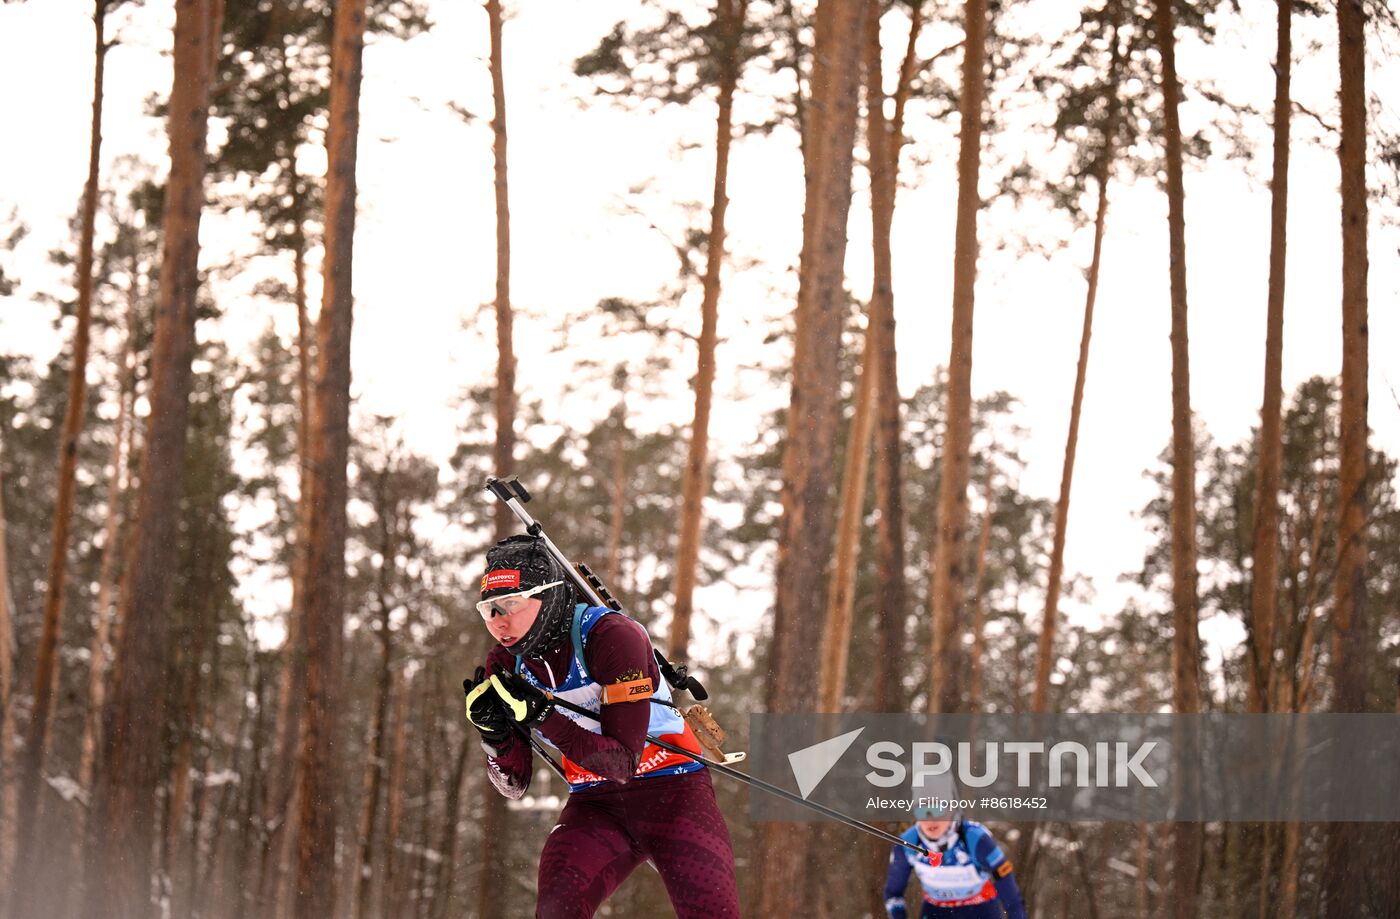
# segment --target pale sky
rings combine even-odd
[[[486,17],[479,4],[432,3],[436,28],[407,44],[380,42],[366,50],[359,173],[361,215],[356,237],[354,387],[363,409],[399,416],[411,445],[443,459],[454,445],[454,397],[494,366],[491,322],[463,325],[494,294],[494,210],[489,129],[460,123],[446,102],[489,117]],[[562,404],[557,393],[581,353],[548,354],[559,317],[581,312],[605,295],[647,299],[675,275],[671,247],[631,206],[677,237],[684,223],[677,202],[709,202],[714,114],[709,104],[637,115],[577,100],[588,92],[571,74],[571,62],[638,5],[621,0],[586,3],[519,4],[505,31],[515,302],[529,317],[517,326],[522,381],[559,418],[606,413],[611,398],[593,404],[587,391]],[[1139,566],[1147,539],[1134,514],[1152,495],[1142,470],[1153,466],[1171,431],[1165,197],[1149,183],[1114,184],[1080,439],[1066,560],[1069,570],[1092,576],[1098,598],[1068,610],[1074,621],[1095,622],[1114,613],[1131,592],[1116,579]],[[58,347],[50,308],[31,301],[36,292],[64,290],[72,281],[42,258],[63,240],[85,176],[91,83],[90,2],[0,4],[0,123],[11,133],[0,146],[0,219],[15,207],[32,232],[12,258],[24,286],[0,304],[0,348],[47,357]],[[1051,499],[1057,493],[1081,321],[1089,238],[1084,232],[1051,260],[991,248],[1012,223],[1024,234],[1060,234],[1059,223],[994,207],[982,219],[973,380],[976,395],[1004,388],[1022,400],[1015,419],[1030,431],[1022,489]],[[1261,159],[1250,167],[1215,161],[1186,175],[1192,405],[1216,442],[1234,443],[1256,422],[1261,394],[1268,243],[1267,127],[1257,129]],[[769,318],[791,308],[802,211],[801,164],[794,137],[781,131],[736,143],[731,166],[730,251],[746,262],[725,275],[714,442],[721,457],[751,442],[758,418],[787,396],[749,366],[779,366],[786,355],[761,343]],[[894,237],[900,388],[910,393],[948,359],[956,143],[911,108],[908,130],[926,167],[904,172]],[[1293,150],[1284,378],[1286,392],[1313,374],[1336,374],[1340,368],[1338,167],[1332,147],[1299,143]],[[114,16],[122,41],[108,59],[103,175],[124,154],[139,153],[164,168],[163,125],[142,115],[145,97],[169,91],[171,4],[152,2]],[[1371,422],[1373,444],[1400,454],[1400,322],[1395,205],[1372,199],[1370,248]],[[1272,3],[1245,0],[1245,24],[1231,24],[1213,50],[1186,41],[1180,53],[1184,80],[1208,75],[1263,113],[1272,105]],[[1294,84],[1298,100],[1335,124],[1335,23],[1299,23],[1296,48],[1315,36],[1323,47],[1302,53]],[[288,330],[293,317],[250,294],[267,265],[218,285],[223,334],[236,348],[256,335],[273,312]],[[769,604],[770,579],[750,570],[702,594],[700,602],[745,632]],[[864,174],[857,169],[848,261],[849,284],[862,299],[869,291],[869,223]],[[246,218],[206,215],[202,233],[205,265],[251,249]],[[642,418],[689,419],[691,353]],[[1040,0],[1047,29],[1071,26],[1076,5]],[[1392,60],[1373,71],[1371,88],[1400,85],[1400,67]],[[1207,621],[1202,630],[1211,643],[1239,640],[1232,624]],[[904,29],[893,18],[884,46],[891,63],[903,51]],[[1187,131],[1208,113],[1189,96],[1181,116]],[[759,112],[763,103],[740,88],[740,112]],[[302,165],[321,171],[325,158],[310,148]],[[1299,118],[1297,137],[1318,130]],[[928,54],[947,36],[930,35]]]

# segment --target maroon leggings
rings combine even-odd
[[[733,855],[727,826],[717,806],[707,769],[693,773],[635,780],[622,787],[573,794],[546,841],[539,865],[537,919],[587,919],[636,867],[649,859],[658,871],[679,919],[739,919],[739,910]]]

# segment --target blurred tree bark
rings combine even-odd
[[[490,34],[490,71],[493,90],[494,112],[492,121],[496,220],[496,273],[495,304],[498,359],[495,390],[496,438],[493,457],[498,475],[509,475],[514,459],[517,401],[515,380],[516,372],[513,344],[513,311],[510,298],[510,257],[511,251],[508,174],[506,102],[504,83],[502,31],[503,15],[500,0],[486,0]],[[509,536],[515,520],[508,507],[498,502],[495,507],[497,540]]]
[[[1250,678],[1247,684],[1247,708],[1254,713],[1268,711],[1274,668],[1274,636],[1277,617],[1277,588],[1279,525],[1279,488],[1282,445],[1282,358],[1285,285],[1291,106],[1291,28],[1292,0],[1278,0],[1278,16],[1271,189],[1271,227],[1267,305],[1265,365],[1253,541],[1253,562],[1251,591]]]
[[[880,17],[873,12],[867,18],[864,51],[867,133],[871,195],[873,272],[869,322],[876,335],[873,345],[881,356],[875,381],[875,430],[873,435],[874,501],[878,514],[876,535],[877,573],[876,603],[878,652],[874,679],[873,710],[881,713],[904,709],[903,668],[906,607],[905,554],[901,472],[902,436],[900,414],[902,399],[898,388],[896,331],[894,311],[890,241],[898,184],[899,157],[904,141],[901,125],[917,61],[915,50],[923,21],[921,2],[911,6],[909,32],[893,98],[893,118],[886,119]],[[888,846],[872,839],[867,844],[868,871],[876,878],[888,861]],[[867,908],[877,917],[884,908],[882,891],[871,884]]]
[[[847,303],[843,282],[862,42],[848,39],[862,34],[870,5],[866,0],[821,0],[817,6],[811,103],[804,148],[807,176],[791,392],[783,461],[783,513],[779,544],[775,614],[765,706],[772,713],[807,709],[811,668],[818,657],[827,597],[827,579],[831,553],[832,483],[839,398],[838,362]],[[790,911],[792,893],[806,888],[807,860],[786,842],[788,828],[772,823],[762,826],[756,844],[759,858],[756,914],[783,915]]]
[[[496,475],[509,475],[514,462],[516,414],[517,410],[515,357],[513,347],[513,312],[510,299],[510,235],[506,103],[503,66],[503,14],[500,0],[485,0],[490,36],[490,72],[493,92],[494,112],[492,120],[496,217],[496,312],[497,357],[495,396],[496,435],[493,456]],[[492,846],[481,861],[477,889],[477,910],[481,919],[501,919],[507,869],[502,847]],[[504,834],[508,819],[504,798],[493,791],[484,797],[481,830],[488,839]],[[495,509],[495,539],[499,541],[512,533],[514,518],[508,507],[498,502]]]
[[[879,333],[868,311],[861,367],[858,371],[854,411],[848,432],[836,530],[837,546],[830,579],[826,625],[823,635],[817,711],[840,712],[846,687],[856,577],[867,480],[879,365],[881,361],[878,345]]]
[[[682,487],[682,505],[673,588],[674,604],[668,647],[671,657],[684,657],[688,645],[700,546],[703,534],[703,501],[708,490],[709,426],[716,369],[718,307],[725,253],[728,171],[733,130],[733,102],[742,65],[742,40],[748,0],[717,0],[716,19],[721,41],[718,57],[719,72],[715,164],[710,227],[706,245],[706,260],[701,307],[701,330],[697,345],[697,371],[694,383],[695,404]]]
[[[151,405],[143,451],[136,517],[120,599],[121,639],[117,649],[112,694],[104,716],[103,741],[105,749],[88,827],[86,913],[122,918],[147,916],[150,909],[150,862],[156,806],[155,791],[161,766],[171,569],[176,550],[175,528],[183,484],[198,284],[199,225],[204,199],[205,150],[212,36],[219,33],[209,0],[178,0],[174,30],[174,76],[169,105],[170,169],[165,198],[162,261],[155,312],[155,329],[149,397]]]
[[[298,852],[294,914],[300,919],[329,916],[335,909],[336,798],[339,772],[336,752],[340,706],[344,609],[348,434],[351,371],[350,358],[353,301],[352,282],[359,110],[365,26],[365,0],[349,0],[335,9],[329,114],[323,302],[318,323],[318,362],[311,428],[309,511],[305,575],[306,695],[297,768]]]
[[[627,398],[628,373],[625,363],[618,363],[613,369],[612,380],[617,396],[617,402],[613,410],[613,432],[611,448],[611,480],[608,489],[610,504],[605,561],[605,583],[612,584],[615,591],[621,588],[623,535],[626,516],[627,482],[627,446],[629,441]]]
[[[7,544],[8,539],[4,500],[3,443],[0,443],[0,878],[11,878],[16,854],[16,832],[17,786],[14,771],[14,726],[11,702],[13,697],[14,630],[10,589]],[[8,894],[0,891],[0,914],[6,914]]]
[[[454,898],[452,894],[456,868],[456,851],[460,820],[460,804],[468,755],[473,748],[479,748],[476,738],[468,731],[464,731],[458,745],[446,792],[444,821],[437,850],[442,857],[437,863],[433,887],[434,895],[427,914],[431,919],[440,919],[445,916]],[[496,794],[494,788],[482,788],[486,794]]]
[[[292,595],[286,618],[286,635],[283,646],[283,664],[278,686],[277,722],[269,792],[264,805],[261,830],[263,841],[260,864],[260,901],[273,917],[280,915],[294,837],[291,832],[296,805],[296,752],[299,744],[306,669],[306,641],[304,625],[307,540],[310,510],[310,431],[312,407],[312,369],[314,336],[309,317],[306,288],[305,200],[298,180],[293,180],[297,221],[293,251],[294,283],[293,294],[297,317],[297,422],[298,494],[292,564]]]
[[[432,849],[432,808],[421,806],[417,829],[416,861],[411,888],[411,895],[396,905],[397,914],[427,919],[431,904],[428,898],[432,869],[428,856]],[[421,771],[422,781],[420,792],[424,801],[433,800],[439,793],[434,780],[441,771],[437,764],[441,762],[434,742],[440,732],[433,729],[432,711],[434,706],[433,698],[441,696],[441,679],[435,673],[431,686],[426,676],[422,681],[418,722],[422,724]],[[496,901],[494,908],[499,909],[504,905]]]
[[[306,284],[308,193],[304,178],[299,175],[295,157],[296,143],[294,139],[287,146],[281,167],[288,175],[292,229],[288,237],[293,259],[293,304],[296,312],[297,472],[298,494],[292,543],[291,600],[285,616],[286,628],[279,681],[273,751],[261,814],[257,891],[259,904],[272,917],[282,916],[295,838],[296,762],[305,689],[306,643],[304,624],[306,547],[308,537],[310,480],[310,438],[314,334],[309,317]],[[267,32],[277,35],[277,52],[271,57],[278,108],[291,112],[300,102],[292,73],[296,45],[285,36],[297,8],[286,0],[274,0],[267,13]]]
[[[101,736],[101,717],[107,690],[107,654],[112,635],[113,599],[124,532],[122,506],[122,499],[129,486],[126,473],[134,445],[132,433],[136,423],[131,418],[131,404],[134,400],[135,342],[138,301],[136,271],[134,266],[130,276],[126,324],[119,359],[118,408],[109,460],[111,471],[109,478],[98,594],[90,653],[87,703],[85,708],[78,777],[79,786],[85,793],[91,790]],[[78,809],[75,842],[80,847],[88,814],[86,809]]]
[[[1178,111],[1180,91],[1175,62],[1174,14],[1170,0],[1156,0],[1155,23],[1157,43],[1162,59],[1162,73],[1168,207],[1172,372],[1171,572],[1174,635],[1172,657],[1174,710],[1180,715],[1200,712],[1200,658],[1197,608],[1195,455],[1190,396],[1182,139]],[[1172,909],[1175,919],[1194,919],[1199,913],[1202,825],[1177,821],[1173,826],[1172,873],[1175,892]],[[1179,796],[1192,799],[1200,776],[1189,767],[1173,774]],[[1180,735],[1179,750],[1185,764],[1193,764],[1197,750],[1194,737],[1188,730]]]
[[[209,674],[207,687],[201,692],[198,709],[199,723],[196,732],[201,741],[193,759],[192,775],[198,779],[198,789],[194,792],[189,819],[189,838],[181,853],[184,863],[179,885],[175,889],[175,909],[191,915],[197,914],[204,899],[199,866],[205,820],[204,816],[209,807],[212,788],[207,780],[214,744],[217,701],[222,694],[222,645],[217,634],[212,631],[208,639]],[[246,705],[241,707],[241,712],[247,709]],[[235,733],[235,742],[240,735]]]
[[[306,558],[310,507],[310,438],[314,334],[309,317],[306,286],[307,212],[307,191],[296,164],[294,143],[283,166],[290,175],[291,213],[294,223],[290,239],[293,257],[293,298],[297,321],[297,423],[298,493],[293,541],[291,602],[287,611],[272,767],[262,814],[259,901],[272,917],[280,916],[293,844],[296,776],[296,753],[299,741],[306,671],[305,602]],[[293,43],[279,38],[279,52],[273,57],[280,105],[290,110],[297,95],[292,78]],[[269,15],[269,29],[279,33],[286,28],[287,14],[295,9],[281,0],[274,0]]]
[[[1063,577],[1063,562],[1074,469],[1086,378],[1093,319],[1101,270],[1102,252],[1108,203],[1107,186],[1112,174],[1120,108],[1118,91],[1121,56],[1118,32],[1122,4],[1113,3],[1110,33],[1112,42],[1107,91],[1108,109],[1103,126],[1103,142],[1096,174],[1097,198],[1091,261],[1088,276],[1081,337],[1059,495],[1056,503],[1045,609],[1039,641],[1036,678],[1032,706],[1033,713],[1046,713],[1048,704],[1049,680],[1055,657],[1054,642]]]
[[[375,501],[378,511],[376,525],[379,539],[378,551],[379,559],[375,597],[378,608],[378,638],[380,650],[373,715],[364,775],[355,872],[355,894],[352,917],[358,919],[368,914],[370,897],[374,879],[374,840],[384,774],[386,723],[392,686],[392,666],[393,640],[391,622],[393,581],[399,550],[396,506],[390,492],[390,466],[387,460],[386,465],[375,472]]]
[[[88,169],[82,200],[79,248],[76,270],[77,299],[67,402],[58,449],[56,494],[41,632],[35,658],[33,702],[19,766],[18,837],[31,842],[20,849],[11,880],[18,911],[44,908],[32,900],[37,874],[33,860],[47,835],[40,823],[44,794],[43,767],[48,745],[53,699],[59,681],[58,647],[61,635],[78,453],[88,401],[87,373],[94,280],[94,244],[101,148],[106,53],[110,46],[105,38],[105,19],[110,0],[95,0],[93,8],[94,58]]]
[[[878,347],[881,354],[876,401],[877,423],[874,437],[875,503],[879,513],[877,528],[877,590],[879,647],[874,702],[875,711],[889,712],[904,710],[903,666],[906,607],[905,540],[901,469],[902,441],[901,408],[903,401],[898,387],[896,330],[889,237],[891,233],[898,186],[899,160],[904,141],[903,131],[904,113],[918,61],[916,46],[923,25],[922,2],[912,5],[910,29],[893,99],[893,119],[886,120],[878,17],[867,30],[865,54],[874,255],[871,320],[879,334]]]
[[[1342,344],[1338,560],[1333,587],[1331,676],[1333,687],[1332,711],[1343,713],[1383,710],[1374,705],[1369,690],[1372,634],[1366,617],[1367,571],[1368,299],[1366,152],[1367,107],[1365,37],[1366,13],[1360,0],[1341,0],[1337,5],[1339,48],[1341,135],[1338,150],[1341,178],[1342,296]],[[1366,890],[1365,859],[1357,857],[1357,838],[1379,837],[1372,827],[1335,823],[1327,826],[1322,884],[1328,919],[1361,915],[1372,893]]]
[[[988,10],[986,0],[965,0],[965,32],[960,111],[957,212],[956,217],[951,336],[946,409],[946,427],[938,501],[938,514],[932,558],[931,617],[933,622],[932,661],[928,703],[930,712],[957,712],[960,705],[958,674],[962,631],[959,620],[965,590],[964,575],[971,426],[971,380],[975,289],[978,253],[977,218],[981,203],[978,188],[986,83],[986,35]]]
[[[1269,711],[1275,675],[1275,635],[1278,619],[1279,490],[1282,447],[1282,359],[1285,288],[1291,105],[1291,30],[1292,0],[1278,0],[1273,131],[1273,161],[1270,185],[1271,216],[1264,375],[1252,541],[1251,608],[1247,632],[1246,710],[1254,714]],[[1276,836],[1274,825],[1251,825],[1244,828],[1246,858],[1255,859],[1260,869],[1245,873],[1262,919],[1270,910],[1274,879],[1270,868]]]
[[[397,680],[392,716],[394,735],[389,764],[385,827],[385,857],[378,915],[382,917],[392,915],[399,900],[399,864],[398,845],[402,816],[407,734],[406,730],[407,702],[412,687],[408,674],[404,671]]]
[[[976,714],[980,711],[983,669],[986,592],[984,583],[994,510],[994,501],[991,478],[991,468],[989,464],[985,489],[985,505],[980,527],[975,558],[973,589],[974,593],[972,631],[972,643],[969,659],[969,681],[966,707],[967,713]]]

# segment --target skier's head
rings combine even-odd
[[[541,538],[527,535],[515,535],[500,541],[488,550],[486,570],[481,583],[481,599],[477,607],[493,637],[516,656],[525,656],[543,653],[568,640],[574,606],[574,592],[562,567],[549,552]]]
[[[956,795],[956,786],[945,772],[937,775],[918,775],[915,779],[915,790],[918,795],[913,813],[919,833],[925,841],[943,849],[956,834],[956,826],[960,817],[959,805]]]

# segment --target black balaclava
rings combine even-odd
[[[534,623],[524,636],[507,649],[517,657],[537,656],[561,645],[569,639],[575,605],[574,590],[562,566],[555,560],[539,537],[521,534],[501,540],[488,550],[486,572],[482,580],[482,600],[516,593],[556,581],[564,581],[561,585],[535,596],[541,601],[541,608]]]

